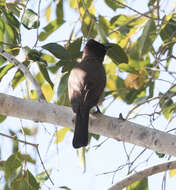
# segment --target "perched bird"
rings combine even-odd
[[[92,107],[97,105],[101,98],[105,87],[106,81],[106,76],[104,68],[102,64],[105,55],[107,50],[110,46],[106,46],[92,39],[90,39],[86,44],[84,48],[83,54],[81,62],[75,65],[71,71],[68,80],[68,89],[69,97],[73,111],[76,113],[75,125],[75,129],[73,141],[73,148],[79,148],[85,146],[87,146],[88,142],[88,128],[89,116],[89,112]]]

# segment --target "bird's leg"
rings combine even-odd
[[[100,113],[101,115],[101,112],[98,106],[96,106],[97,110],[96,113]]]

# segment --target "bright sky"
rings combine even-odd
[[[104,190],[112,184],[113,176],[114,178],[114,182],[118,180],[126,174],[127,170],[118,171],[114,177],[113,174],[101,175],[102,173],[112,171],[116,169],[122,164],[126,163],[126,156],[121,142],[110,139],[103,144],[100,148],[96,149],[94,146],[106,139],[105,137],[101,137],[99,142],[92,140],[89,151],[86,155],[87,168],[85,174],[79,164],[78,157],[76,151],[72,146],[72,134],[70,131],[66,136],[64,142],[57,145],[50,145],[50,141],[52,140],[52,135],[55,130],[55,126],[47,124],[39,124],[39,134],[35,139],[31,138],[31,142],[39,143],[39,148],[46,167],[47,168],[55,168],[52,173],[51,177],[55,183],[55,188],[50,189],[59,189],[58,186],[66,186],[73,190]],[[105,114],[111,116],[118,117],[119,113],[126,115],[132,106],[127,105],[121,101],[118,100],[113,103]],[[48,38],[48,42],[53,42],[67,40],[71,29],[71,22],[67,24],[57,32]],[[159,174],[149,178],[149,185],[151,190],[161,189],[161,183],[163,175]],[[28,31],[23,32],[23,43],[32,47],[35,42],[36,35],[34,35],[36,31]],[[0,125],[2,131],[6,131],[6,127],[13,129],[17,126],[21,126],[21,122],[17,119],[12,118]],[[102,0],[96,1],[96,6],[97,12],[107,16],[114,14],[112,10],[105,7]],[[141,1],[139,0],[129,0],[128,4],[139,11],[144,12],[147,10],[144,6],[146,0]],[[176,177],[168,180],[167,184],[168,190],[173,190],[176,185]],[[67,11],[66,20],[76,20],[77,16],[72,12]],[[164,159],[159,159],[154,153],[151,160],[147,164],[162,162]],[[144,148],[136,147],[131,158],[135,158]],[[11,146],[2,149],[2,157],[7,158],[10,152],[6,150]],[[137,118],[135,122],[148,125],[148,121],[143,118]],[[30,167],[34,172],[43,170],[39,160],[38,162],[37,168]],[[24,126],[38,125],[33,122],[27,121],[21,121]],[[152,105],[145,105],[142,109],[146,112],[152,108]],[[165,127],[167,123],[164,119],[161,119],[159,125],[163,124],[160,129]],[[0,142],[8,145],[9,140],[1,137]],[[35,157],[34,151],[31,147],[27,147],[27,151]],[[32,0],[28,2],[32,8],[36,6],[36,2]],[[168,1],[167,8],[172,6],[176,0]],[[148,150],[148,151],[144,153],[145,159],[153,152]],[[48,5],[48,1],[42,1],[42,6],[45,7]],[[159,88],[164,90],[166,87],[160,82]],[[112,100],[106,100],[103,106],[106,106]],[[43,12],[41,16],[43,25],[45,22]],[[129,150],[134,146],[128,144],[127,149]],[[0,88],[0,92],[4,92],[4,85]],[[43,186],[41,190],[48,190],[47,186]],[[147,163],[143,163],[139,167],[145,167]],[[7,78],[3,80],[4,84],[7,84]],[[46,182],[48,186],[52,187],[50,182]],[[132,13],[131,11],[127,10],[126,14]],[[137,163],[141,162],[143,157],[141,157]],[[24,145],[21,145],[22,149],[25,150]],[[12,93],[12,94],[16,95],[20,92]],[[68,6],[66,3],[65,7],[67,10]],[[9,92],[7,86],[5,91]],[[58,78],[54,78],[57,82]],[[41,10],[45,10],[42,7]]]

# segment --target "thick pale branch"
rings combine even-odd
[[[20,69],[27,78],[31,81],[35,88],[37,92],[37,94],[39,98],[39,100],[43,101],[44,99],[45,101],[45,98],[41,90],[40,86],[30,72],[26,66],[20,62],[13,56],[8,53],[1,48],[0,49],[0,55],[7,59],[10,62],[14,63],[15,66]]]
[[[89,123],[89,132],[97,134],[102,135],[122,141],[127,142],[151,149],[158,152],[174,156],[176,156],[176,136],[171,134],[166,133],[155,129],[153,129],[140,125],[121,119],[105,116],[100,114],[96,117],[91,115]],[[68,127],[73,129],[74,123],[74,115],[71,108],[63,106],[58,106],[54,104],[42,102],[27,100],[0,93],[0,114],[31,120],[41,122],[45,122],[57,125]]]
[[[138,173],[131,174],[127,176],[122,180],[118,182],[108,189],[109,190],[121,190],[126,187],[130,185],[136,181],[142,180],[144,178],[158,173],[173,169],[176,169],[176,160],[172,161],[171,161],[159,164],[149,167],[137,172]]]

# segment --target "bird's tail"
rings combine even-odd
[[[88,129],[89,115],[89,111],[84,111],[80,112],[80,111],[76,114],[75,127],[73,142],[73,147],[76,148],[81,148],[79,147],[87,146],[88,142]]]

